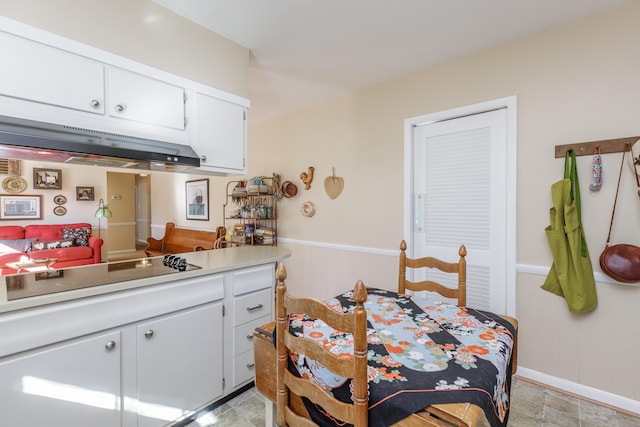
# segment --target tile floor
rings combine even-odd
[[[512,405],[509,422],[509,427],[640,427],[640,418],[635,417],[558,392],[518,378],[514,377],[512,388]],[[206,413],[187,425],[187,427],[251,427],[264,427],[264,400],[254,387],[213,410]],[[490,426],[483,417],[478,425],[482,427]]]

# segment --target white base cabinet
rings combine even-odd
[[[89,336],[0,360],[0,416],[2,426],[77,426],[110,427],[120,425],[121,378],[120,373],[120,331],[115,331]]]
[[[221,397],[223,389],[222,355],[222,303],[217,303],[136,325],[137,347],[138,399],[138,427],[155,427],[176,419],[216,398]]]
[[[159,427],[239,389],[254,379],[253,329],[273,320],[275,267],[273,262],[201,276],[0,314],[0,406],[0,425],[63,427],[72,426],[113,427]]]
[[[137,415],[137,427],[157,427],[179,418],[190,411],[222,396],[223,386],[222,353],[222,301],[164,316],[118,330],[57,344],[0,362],[0,419],[7,425],[62,427],[77,425],[97,427],[112,427],[121,425],[121,415],[130,419]],[[121,400],[121,358],[125,353],[136,354],[136,389],[130,390]],[[134,329],[137,341],[127,340],[127,329]]]
[[[275,268],[273,263],[239,270],[231,273],[227,284],[230,296],[232,314],[227,319],[230,325],[227,329],[230,333],[231,341],[227,340],[227,357],[231,362],[230,370],[231,376],[230,380],[233,388],[237,388],[253,380],[255,376],[255,368],[253,350],[253,330],[257,327],[267,323],[273,320],[274,291],[275,277]]]

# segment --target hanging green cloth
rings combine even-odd
[[[551,188],[552,198],[554,207],[550,209],[550,224],[545,230],[554,260],[549,273],[541,288],[565,298],[570,311],[576,313],[589,312],[597,307],[597,297],[593,270],[587,247],[581,220],[581,212],[580,195],[574,150],[567,150],[565,157],[564,179],[553,184]]]

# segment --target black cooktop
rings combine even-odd
[[[166,256],[162,258],[145,258],[134,260],[104,263],[58,270],[44,268],[40,271],[35,271],[27,273],[5,276],[7,291],[7,297],[9,301],[24,298],[98,286],[108,284],[112,284],[132,280],[155,277],[200,269],[201,267],[187,263],[185,259],[173,256]]]

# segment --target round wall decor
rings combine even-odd
[[[62,216],[66,214],[67,212],[66,208],[62,206],[55,206],[53,210],[54,214],[58,216]]]
[[[2,183],[2,187],[7,193],[11,193],[13,194],[22,192],[27,188],[27,184],[26,180],[21,177],[17,176],[12,176],[4,179]]]
[[[63,195],[58,195],[54,197],[54,202],[58,205],[62,205],[66,203],[67,202],[67,198]]]
[[[303,203],[302,208],[301,210],[303,215],[307,217],[311,217],[315,215],[316,208],[314,203],[310,201],[306,201],[308,202]]]

